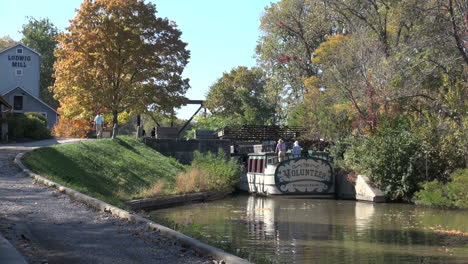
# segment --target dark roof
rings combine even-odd
[[[59,113],[53,108],[43,101],[37,97],[33,95],[24,89],[20,87],[17,87],[3,94],[6,95],[17,89],[18,89],[27,94],[39,102],[53,111],[57,114]]]

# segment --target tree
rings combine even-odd
[[[444,14],[445,21],[449,30],[445,31],[448,32],[455,42],[458,52],[462,57],[464,62],[468,67],[468,2],[465,0],[437,0],[439,8],[437,10],[440,14]]]
[[[448,10],[452,27],[452,35],[456,43],[458,49],[463,58],[466,65],[468,66],[468,5],[467,1],[463,0],[448,0]]]
[[[284,119],[287,114],[287,109],[281,109],[287,106],[293,106],[301,101],[304,90],[303,79],[316,75],[320,69],[311,62],[313,52],[328,35],[340,29],[339,25],[335,24],[335,20],[327,11],[324,4],[319,0],[283,0],[276,3],[272,3],[269,7],[265,8],[265,12],[261,18],[260,28],[263,34],[258,41],[256,52],[259,65],[266,71],[268,77],[266,85],[271,103],[276,107],[277,112],[281,114],[280,119]]]
[[[258,68],[249,69],[246,67],[240,66],[226,73],[211,86],[207,96],[205,105],[215,117],[227,118],[238,124],[265,124],[271,122],[274,116],[274,109],[268,102],[264,87],[265,84],[263,72]]]
[[[16,40],[15,42],[9,35],[4,35],[6,36],[0,37],[0,50],[6,49],[7,48],[16,44]]]
[[[119,114],[123,112],[142,112],[150,105],[156,105],[160,109],[170,109],[182,103],[185,98],[184,94],[189,87],[188,79],[183,79],[181,75],[183,70],[189,59],[189,53],[186,49],[186,44],[180,40],[181,33],[175,23],[165,18],[156,17],[156,5],[138,0],[84,0],[76,17],[72,20],[67,33],[63,33],[58,36],[59,46],[55,54],[57,58],[55,66],[56,80],[53,91],[61,103],[71,97],[75,105],[82,100],[79,113],[87,113],[89,119],[89,114],[99,110],[103,112],[112,112],[112,125],[117,128]],[[64,110],[77,111],[70,107],[63,107]],[[113,137],[117,136],[114,130]]]
[[[23,25],[21,32],[23,35],[21,42],[40,53],[41,54],[40,77],[40,95],[41,99],[54,108],[58,108],[58,102],[53,98],[53,94],[48,89],[54,84],[55,80],[53,76],[54,71],[53,69],[53,65],[55,61],[54,52],[56,48],[57,44],[56,38],[58,34],[58,31],[54,24],[47,18],[37,20],[30,17],[28,23]]]

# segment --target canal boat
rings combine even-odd
[[[253,194],[269,196],[279,195],[300,196],[331,198],[335,196],[335,182],[332,162],[327,153],[321,152],[306,152],[297,158],[293,158],[289,153],[282,162],[279,161],[276,153],[252,153],[248,154],[246,173],[242,175],[240,180],[239,189]]]

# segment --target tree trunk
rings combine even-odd
[[[113,117],[113,124],[112,139],[115,139],[118,133],[118,112],[115,110],[112,111]]]

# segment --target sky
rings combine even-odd
[[[257,65],[254,57],[256,43],[261,33],[259,29],[260,19],[265,7],[277,0],[152,0],[158,11],[157,17],[166,17],[176,22],[182,33],[182,40],[188,43],[187,49],[191,51],[191,58],[183,73],[185,78],[189,78],[191,87],[186,96],[193,100],[203,100],[212,84],[225,73],[238,66],[246,66],[251,67]],[[36,19],[47,18],[60,30],[64,31],[69,24],[69,20],[75,16],[82,0],[24,0],[20,1],[8,0],[0,0],[1,5],[0,12],[0,36],[8,35],[18,42],[21,38],[20,30],[23,24],[27,23],[27,17],[32,17]],[[177,114],[179,118],[188,119],[196,110],[199,106],[192,105],[181,108]]]

